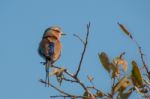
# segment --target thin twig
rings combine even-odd
[[[142,62],[145,69],[148,75],[149,77],[150,75],[150,73],[144,59],[144,55],[140,46],[138,46],[139,51]]]
[[[77,77],[79,73],[82,63],[85,53],[87,46],[88,42],[88,38],[90,31],[89,32],[90,26],[90,21],[88,25],[87,23],[87,31],[86,40],[85,40],[83,52],[82,52],[80,61],[78,67],[78,68],[75,74],[75,77]]]
[[[116,78],[113,78],[112,88],[111,97],[113,99],[114,95],[114,90],[115,82]]]
[[[72,97],[76,96],[74,95],[72,95],[66,92],[65,92],[62,90],[58,88],[50,83],[45,82],[44,80],[40,79],[39,81],[42,83],[47,84],[56,90],[65,95]]]
[[[150,78],[150,73],[148,69],[148,67],[145,62],[144,57],[144,55],[142,51],[141,47],[138,43],[133,37],[131,33],[125,28],[125,26],[119,23],[118,24],[125,34],[129,36],[131,40],[135,43],[138,48],[140,55],[141,60],[144,67],[147,73],[149,78]]]
[[[73,78],[75,76],[66,69],[64,72],[68,75]],[[54,65],[51,66],[54,68],[56,68],[61,69],[61,68]]]
[[[119,57],[121,60],[122,58],[125,54],[125,52],[122,52]]]
[[[85,85],[76,77],[75,78],[77,81],[83,88],[86,92],[89,92]]]
[[[76,80],[69,79],[65,78],[63,78],[63,80],[73,83],[73,82],[78,83]]]
[[[84,45],[85,43],[77,34],[73,34],[73,36],[77,37]]]
[[[63,71],[69,76],[75,80],[74,82],[77,82],[80,86],[81,84],[81,86],[84,90],[88,92],[88,91],[85,85],[81,82],[79,78],[74,76],[72,73],[68,72],[68,70]],[[53,65],[53,68],[57,68],[59,69],[61,68]]]
[[[64,95],[55,95],[53,96],[49,96],[52,98],[61,98],[61,97],[65,99],[67,98],[71,99],[69,98],[74,99],[78,99],[76,98],[81,99],[85,99],[83,98],[88,99],[92,99],[87,96],[73,96],[75,97]]]
[[[148,69],[148,65],[147,67],[145,60],[144,59],[144,53],[142,52],[142,48],[141,47],[135,39],[132,39],[135,43],[138,49],[140,56],[143,66],[145,69],[149,77],[150,77],[150,73]]]
[[[74,96],[74,97],[66,95],[56,95],[52,96],[49,97],[53,98],[62,98],[60,97],[64,98],[68,98],[71,99],[69,98],[74,99],[81,98],[81,99],[85,96]]]
[[[89,89],[94,89],[95,91],[103,93],[103,95],[108,97],[108,95],[104,93],[100,90],[95,87],[96,86],[92,86],[90,87],[86,87]]]

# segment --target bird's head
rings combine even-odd
[[[58,40],[60,40],[62,33],[62,31],[60,27],[56,26],[52,26],[52,27],[47,28],[44,33],[43,37],[53,37],[57,39]]]

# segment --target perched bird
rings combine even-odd
[[[39,47],[38,52],[40,56],[44,58],[46,62],[45,63],[45,68],[46,74],[45,83],[46,81],[45,87],[48,83],[49,85],[49,67],[51,67],[54,62],[58,60],[61,54],[62,45],[61,44],[60,40],[62,33],[61,28],[57,26],[54,26],[47,28],[44,33],[43,36],[43,37],[39,45]]]

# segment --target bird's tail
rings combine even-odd
[[[46,82],[45,85],[46,87],[48,85],[49,87],[49,67],[51,66],[51,62],[50,61],[46,61],[45,69],[46,73],[45,82]]]

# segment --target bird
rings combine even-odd
[[[61,39],[62,31],[60,27],[58,26],[52,26],[48,28],[44,31],[44,33],[42,39],[39,44],[38,52],[41,57],[44,58],[45,62],[45,70],[46,74],[45,81],[45,86],[47,86],[48,85],[49,87],[49,69],[54,63],[55,62],[60,58],[61,54],[62,45],[60,39]]]

